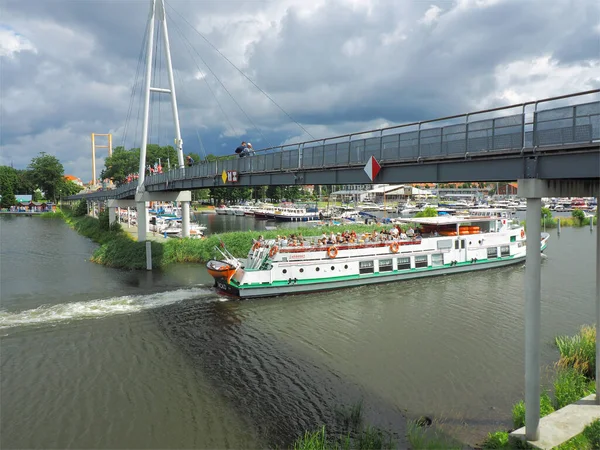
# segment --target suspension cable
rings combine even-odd
[[[185,94],[184,85],[181,81],[181,77],[179,73],[176,69],[173,69],[174,79],[175,77],[175,81],[180,87],[181,85],[181,93],[184,94],[184,97],[188,97]],[[198,138],[200,145],[200,151],[203,153],[199,155],[204,157],[205,161],[206,159],[206,152],[203,145],[199,135],[198,128],[194,126],[194,129]]]
[[[131,90],[129,104],[124,127],[123,134],[121,142],[123,148],[125,148],[129,124],[133,110],[133,106],[135,97],[135,93],[139,82],[139,74],[144,58],[146,45],[147,33],[149,25],[149,19],[146,24],[146,28],[145,30],[142,44],[138,58],[138,62],[134,79],[134,82]]]
[[[237,71],[253,85],[257,89],[263,94],[278,108],[291,120],[309,136],[313,139],[317,139],[312,135],[286,111],[272,98],[263,90],[250,78],[229,59],[200,32],[182,15],[169,4],[165,2],[166,5],[178,15],[188,25],[210,46],[233,67]]]
[[[185,35],[180,32],[180,34],[194,52],[200,59],[217,81],[223,88],[233,101],[238,107],[247,119],[261,136],[263,140],[267,143],[269,147],[273,147],[272,146],[257,126],[241,106],[219,78],[213,71],[207,63],[192,45]],[[178,25],[174,24],[176,29]]]
[[[182,33],[176,25],[177,24],[173,24],[173,27],[179,35],[184,43],[184,47],[188,52],[201,77],[205,81],[206,85],[221,111],[233,133],[233,135],[239,138],[241,136],[234,127],[232,123],[215,93],[208,82],[207,78],[204,72],[200,68],[193,58],[193,56],[190,49],[183,40]]]

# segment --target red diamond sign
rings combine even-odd
[[[371,156],[364,168],[364,170],[372,182],[380,171],[381,170],[381,166],[373,156]]]

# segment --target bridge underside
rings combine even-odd
[[[478,182],[499,182],[533,178],[545,180],[568,180],[577,181],[578,186],[582,183],[597,183],[600,176],[600,146],[596,143],[567,150],[564,146],[557,150],[546,149],[542,152],[512,152],[488,154],[481,154],[468,158],[448,158],[384,164],[374,182],[380,184]],[[167,191],[179,191],[215,187],[245,187],[271,185],[320,185],[371,184],[361,165],[359,166],[331,167],[297,170],[251,173],[239,172],[237,183],[224,183],[216,167],[209,176],[192,176],[174,173],[146,185],[146,192],[156,194]],[[114,190],[74,196],[68,199],[86,198],[90,200],[119,199],[135,198],[135,185]]]

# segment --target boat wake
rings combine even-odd
[[[20,326],[50,324],[77,320],[99,318],[116,315],[136,313],[145,310],[152,309],[195,298],[215,294],[210,288],[192,288],[169,291],[146,295],[132,295],[79,302],[65,303],[53,305],[43,305],[37,308],[18,312],[9,312],[0,310],[0,329],[5,329]]]

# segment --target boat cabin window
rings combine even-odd
[[[370,273],[374,273],[374,262],[372,261],[363,261],[359,262],[359,270],[360,274]]]
[[[487,255],[488,259],[493,258],[497,258],[498,256],[498,254],[497,247],[491,247],[487,249]]]
[[[382,260],[379,260],[379,272],[384,272],[391,271],[393,270],[393,266],[392,259],[386,259]]]
[[[510,247],[508,246],[501,246],[501,255],[502,257],[506,256],[510,256]]]
[[[444,265],[443,264],[443,254],[441,253],[437,253],[439,254],[432,254],[431,257],[431,262],[433,267],[440,266]]]
[[[421,256],[415,256],[415,268],[418,268],[427,267],[427,256],[425,255]]]
[[[397,269],[399,270],[403,270],[410,269],[411,267],[410,261],[410,257],[403,257],[401,258],[397,258]]]

